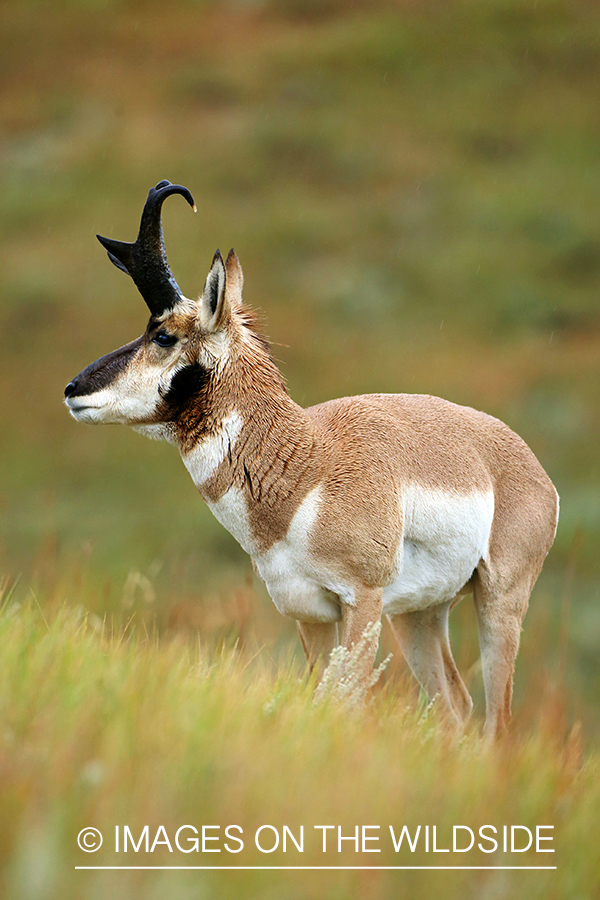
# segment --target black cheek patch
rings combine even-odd
[[[213,423],[210,413],[212,406],[213,385],[211,373],[198,363],[193,363],[182,368],[173,377],[168,390],[163,393],[157,412],[156,421],[172,424],[178,437],[182,449],[189,450],[209,433]]]
[[[161,394],[163,408],[169,414],[167,418],[174,419],[189,409],[192,405],[197,406],[202,404],[198,402],[207,396],[210,386],[210,373],[198,363],[193,363],[182,368],[176,372],[167,391]]]

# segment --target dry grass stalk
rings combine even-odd
[[[393,657],[390,653],[365,679],[364,672],[364,657],[369,647],[378,642],[381,629],[381,622],[367,624],[358,642],[349,649],[340,644],[331,651],[329,663],[315,691],[314,702],[317,706],[325,701],[333,701],[351,709],[357,709],[364,706],[368,692],[377,682]]]

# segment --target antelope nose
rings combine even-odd
[[[69,382],[64,390],[65,399],[69,397],[76,391],[77,385],[76,380]]]

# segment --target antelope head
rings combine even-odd
[[[240,304],[244,276],[233,249],[224,263],[219,251],[215,253],[201,297],[195,301],[184,297],[170,270],[165,253],[161,219],[161,208],[166,196],[180,194],[196,209],[191,193],[185,187],[162,181],[149,191],[143,212],[138,237],[132,244],[97,236],[113,263],[132,278],[151,312],[145,332],[135,340],[93,362],[65,387],[65,403],[76,420],[92,424],[118,423],[130,425],[152,437],[176,440],[175,425],[193,399],[196,418],[201,412],[199,405],[203,396],[205,418],[215,414],[209,395],[214,394],[214,386],[235,355],[235,345],[247,342],[251,331],[248,312]]]

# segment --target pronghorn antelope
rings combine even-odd
[[[447,719],[458,727],[471,713],[472,701],[453,660],[448,638],[448,615],[460,595],[473,592],[478,622],[487,711],[485,732],[494,737],[509,723],[513,674],[522,622],[533,586],[556,533],[559,496],[530,448],[502,422],[478,411],[427,395],[379,394],[341,398],[303,410],[291,399],[250,310],[242,302],[243,273],[233,249],[225,262],[217,250],[199,300],[184,298],[167,264],[162,233],[161,206],[167,196],[178,193],[194,206],[188,189],[163,181],[149,192],[136,242],[124,243],[98,236],[113,263],[132,277],[152,313],[143,336],[88,365],[65,389],[66,404],[74,418],[85,423],[124,423],[151,437],[175,443],[196,486],[214,514],[251,557],[279,612],[295,619],[309,666],[325,661],[338,640],[348,649],[359,641],[367,625],[386,615],[412,672],[430,698],[436,697]],[[366,681],[372,669],[378,641],[367,645],[360,664]]]

